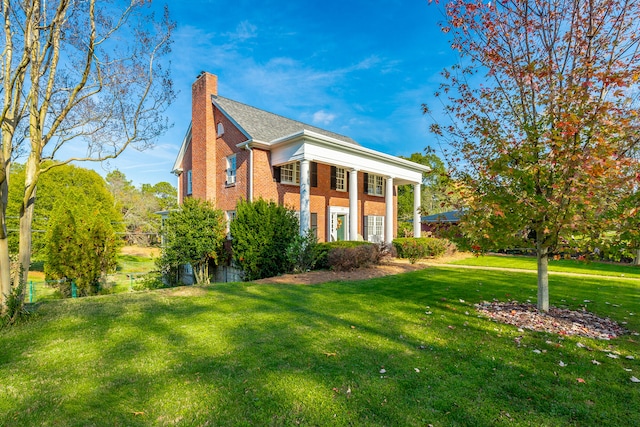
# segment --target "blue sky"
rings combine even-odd
[[[364,146],[394,155],[409,155],[435,143],[428,131],[428,121],[421,113],[421,103],[431,101],[440,79],[439,74],[443,67],[452,65],[456,60],[437,24],[442,19],[438,8],[428,5],[427,0],[355,0],[296,1],[202,0],[169,1],[170,12],[177,25],[171,57],[174,85],[179,94],[168,112],[173,127],[157,141],[155,148],[140,153],[131,149],[120,158],[98,168],[101,175],[118,168],[136,185],[166,181],[176,185],[176,178],[170,172],[190,120],[191,108],[191,85],[201,70],[218,75],[219,94],[259,108],[350,136]]]

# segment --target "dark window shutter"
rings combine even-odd
[[[315,188],[318,187],[318,166],[316,162],[310,162],[310,183],[311,187]]]
[[[317,218],[318,214],[316,213],[311,213],[311,223],[310,225],[316,237],[317,237],[317,231],[318,227],[317,222]]]
[[[273,166],[273,177],[275,182],[281,182],[281,169],[279,166],[275,166],[274,168]]]
[[[363,224],[363,239],[366,241],[368,241],[368,216],[365,215],[364,217]]]
[[[363,188],[364,194],[368,194],[368,173],[364,173],[363,176]]]
[[[347,171],[345,174],[346,184],[346,190],[348,193],[349,189],[349,174],[352,173]],[[356,171],[355,173],[357,173]]]
[[[331,174],[330,181],[331,189],[334,190],[336,189],[336,168],[335,166],[331,166]]]

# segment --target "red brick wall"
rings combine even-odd
[[[247,140],[246,136],[232,124],[232,122],[222,113],[214,107],[215,125],[217,131],[218,123],[222,123],[225,133],[221,136],[217,136],[215,144],[217,161],[211,164],[209,173],[215,173],[217,185],[216,190],[216,203],[217,207],[225,211],[234,210],[239,199],[248,199],[249,167],[249,153],[247,150],[238,148],[237,145]],[[227,157],[234,154],[236,155],[236,183],[231,185],[226,184],[227,177],[226,173],[227,165]],[[215,164],[215,170],[211,167]]]
[[[217,175],[211,172],[207,165],[216,165],[215,136],[216,132],[211,95],[217,95],[217,76],[205,72],[192,84],[192,129],[191,154],[192,170],[193,196],[211,201],[215,199],[216,181]],[[186,182],[186,167],[184,171]]]
[[[249,150],[239,149],[236,145],[246,141],[246,136],[239,130],[219,111],[212,104],[211,95],[217,95],[217,76],[205,72],[192,85],[192,141],[185,153],[182,166],[183,171],[178,180],[182,195],[186,197],[186,178],[188,170],[192,170],[192,196],[215,202],[217,207],[225,211],[234,210],[239,199],[249,199]],[[274,183],[269,151],[253,148],[253,199],[272,200],[299,211],[299,186]],[[317,214],[318,235],[319,241],[326,241],[327,206],[349,207],[349,193],[330,189],[330,165],[318,164],[318,187],[311,188],[310,195],[311,212]],[[358,231],[362,235],[364,215],[386,215],[385,198],[364,194],[363,184],[364,173],[358,172]],[[227,156],[236,154],[236,185],[226,185]],[[223,124],[224,135],[217,135],[218,122]],[[397,212],[397,199],[394,188],[394,213]],[[395,231],[397,218],[394,218],[394,237]]]
[[[272,200],[296,210],[300,210],[299,186],[277,183],[273,181],[272,169],[269,162],[269,152],[262,150],[254,149],[254,199],[261,197],[266,200]],[[318,187],[311,188],[310,195],[310,211],[317,214],[318,235],[319,241],[325,241],[327,237],[327,206],[334,206],[349,207],[349,193],[330,189],[331,166],[324,164],[318,164]],[[386,215],[385,198],[368,195],[364,194],[363,181],[364,177],[363,172],[358,172],[358,204],[359,234],[362,234],[364,215]],[[394,205],[396,200],[394,195]]]

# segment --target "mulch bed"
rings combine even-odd
[[[551,307],[547,313],[539,311],[534,304],[520,303],[516,301],[506,302],[485,302],[474,305],[480,313],[495,321],[516,326],[523,329],[553,333],[563,335],[573,335],[606,340],[618,337],[630,332],[616,322],[608,318],[602,318],[586,311],[577,311]]]

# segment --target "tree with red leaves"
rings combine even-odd
[[[538,262],[538,309],[549,310],[548,256],[560,248],[574,244],[587,248],[607,231],[637,213],[637,209],[620,209],[619,202],[635,192],[638,184],[635,155],[640,135],[638,104],[640,69],[640,3],[634,0],[527,0],[497,2],[453,0],[444,5],[445,20],[440,29],[452,37],[451,47],[460,53],[460,63],[443,72],[444,81],[435,96],[444,104],[444,117],[432,125],[431,130],[447,146],[446,157],[453,169],[453,177],[461,184],[464,203],[461,227],[474,246],[483,249],[512,246],[534,245]],[[424,104],[425,113],[434,113]]]

